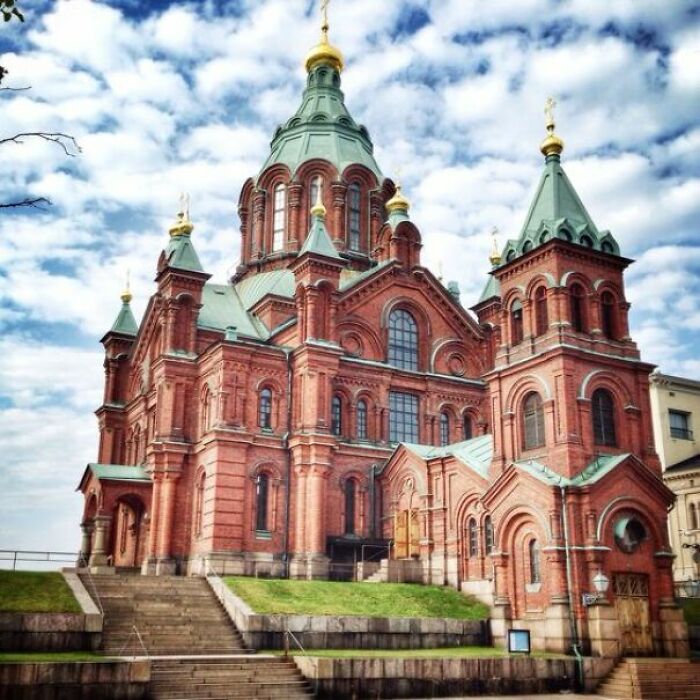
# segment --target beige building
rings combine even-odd
[[[670,540],[676,556],[674,566],[674,577],[676,581],[700,580],[700,562],[695,562],[694,557],[700,561],[700,444],[700,381],[662,374],[656,371],[650,378],[650,393],[656,446],[664,471],[664,481],[677,497],[676,503],[669,516]]]

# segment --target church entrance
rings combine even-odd
[[[394,559],[404,559],[414,557],[418,557],[420,553],[419,546],[420,535],[419,516],[419,512],[417,508],[412,508],[396,511],[394,518]]]
[[[616,574],[613,579],[617,611],[621,634],[622,655],[647,655],[653,653],[653,644],[651,630],[649,607],[649,583],[648,576],[641,574]]]

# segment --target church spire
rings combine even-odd
[[[330,64],[336,71],[341,72],[344,66],[344,60],[342,54],[339,49],[330,44],[328,37],[329,28],[328,15],[328,5],[330,0],[321,0],[321,13],[322,17],[320,42],[310,51],[306,58],[305,63],[307,72],[311,73],[314,68],[321,64]]]
[[[307,253],[321,256],[335,260],[342,261],[342,259],[335,247],[329,235],[325,225],[326,209],[321,200],[321,191],[320,188],[317,194],[317,199],[311,209],[312,221],[310,230],[298,255],[300,257]]]
[[[204,272],[201,263],[191,240],[191,234],[194,228],[190,218],[190,199],[188,194],[182,193],[180,197],[180,210],[175,221],[169,230],[170,240],[165,252],[166,259],[168,266],[175,268],[198,272]]]
[[[133,296],[130,289],[129,276],[127,272],[127,279],[125,288],[120,297],[122,302],[122,306],[110,330],[111,333],[116,333],[131,336],[136,336],[138,332],[138,327],[132,311],[130,305]]]
[[[540,149],[543,154],[547,158],[554,157],[558,160],[564,148],[564,142],[559,136],[555,134],[555,128],[556,124],[554,119],[553,110],[556,105],[556,101],[551,96],[546,99],[544,111],[546,118],[545,124],[548,135],[541,144]]]

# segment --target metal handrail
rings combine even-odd
[[[143,651],[146,658],[149,658],[149,654],[139,631],[136,625],[132,625],[132,630],[127,638],[126,642],[120,651],[117,656],[124,657],[124,651],[128,646],[131,640],[135,635]],[[135,654],[131,656],[132,660],[136,658]]]
[[[12,570],[16,570],[17,562],[37,562],[62,563],[75,562],[78,554],[71,552],[39,551],[34,550],[0,550],[0,561],[13,561]],[[23,555],[31,555],[29,556],[21,556]]]
[[[78,560],[78,564],[87,576],[92,591],[93,599],[101,613],[104,617],[104,610],[98,590],[94,580],[90,571],[89,565],[85,555],[81,553]]]
[[[289,639],[291,638],[304,655],[306,651],[301,643],[291,630],[289,629],[288,620],[285,620],[284,646],[283,649],[285,657],[289,656],[289,648],[290,650]]]

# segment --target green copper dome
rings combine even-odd
[[[328,160],[336,167],[339,174],[352,164],[364,165],[381,180],[383,175],[373,156],[373,145],[366,128],[356,123],[345,106],[343,93],[340,89],[340,75],[338,70],[327,62],[314,66],[309,74],[301,105],[293,117],[277,129],[271,143],[271,153],[261,170],[279,163],[286,165],[293,175],[302,163],[317,158]]]

